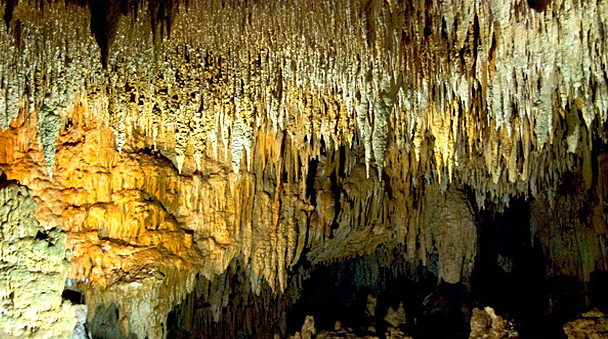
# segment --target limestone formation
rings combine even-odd
[[[215,287],[237,262],[244,275],[240,289],[259,297],[263,306],[275,301],[275,309],[284,312],[314,268],[372,254],[380,247],[402,252],[406,262],[416,263],[447,284],[468,283],[480,254],[481,213],[507,210],[513,198],[531,202],[529,239],[546,257],[548,280],[563,274],[590,285],[594,271],[606,271],[607,150],[608,86],[607,79],[608,0],[498,1],[451,0],[441,1],[366,0],[202,1],[163,0],[93,1],[6,0],[0,7],[5,22],[0,27],[0,167],[7,178],[25,186],[36,204],[28,215],[46,230],[63,230],[72,258],[67,274],[83,293],[92,332],[159,339],[168,336],[168,319],[179,305],[189,304],[188,321],[217,321],[226,314],[234,289]],[[379,265],[361,268],[361,282],[379,282]],[[396,274],[413,274],[410,268],[385,260]],[[196,294],[215,296],[202,307],[191,299]],[[505,275],[517,271],[516,264],[502,260]],[[253,322],[233,320],[251,329]],[[276,301],[288,292],[290,301]]]
[[[576,152],[581,126],[603,125],[608,113],[608,87],[600,73],[606,62],[603,54],[606,7],[602,2],[553,1],[540,13],[518,0],[498,4],[456,0],[425,7],[424,2],[373,1],[321,2],[309,10],[306,2],[294,0],[282,6],[267,1],[251,8],[237,3],[227,7],[212,3],[162,2],[173,15],[167,22],[157,22],[154,5],[143,2],[131,9],[111,9],[119,13],[91,13],[76,4],[51,3],[37,10],[36,2],[20,2],[12,11],[12,20],[2,34],[3,68],[2,125],[5,129],[24,105],[37,112],[40,120],[46,119],[48,110],[65,118],[72,108],[81,105],[116,132],[116,147],[121,151],[128,136],[136,132],[167,144],[172,151],[167,153],[178,169],[194,160],[198,164],[208,141],[231,149],[218,157],[229,161],[238,175],[242,160],[250,165],[255,129],[266,126],[293,134],[298,141],[322,139],[333,147],[352,144],[357,130],[364,146],[366,166],[375,160],[377,173],[381,180],[387,151],[415,148],[415,163],[430,155],[434,159],[437,179],[451,181],[456,170],[460,177],[471,178],[479,171],[478,195],[488,190],[494,195],[537,190],[547,178],[528,164],[537,160],[549,167],[544,154],[564,147],[554,134],[565,114],[575,109],[581,113],[568,132],[568,151]],[[47,164],[52,167],[52,132],[44,122],[41,126]],[[107,31],[91,33],[87,19],[107,21]],[[485,159],[482,168],[466,165],[477,155]],[[424,151],[421,142],[430,137],[430,149]],[[34,36],[45,36],[44,42],[34,43]],[[99,46],[93,35],[107,43]],[[300,17],[297,24],[289,18]],[[460,112],[468,116],[459,120]]]
[[[437,276],[449,283],[457,283],[470,274],[476,252],[476,228],[470,207],[468,202],[461,192],[450,190],[445,196],[441,195],[427,199],[428,205],[426,209],[428,230],[423,232],[426,239],[426,245],[430,254],[437,254]]]
[[[66,236],[61,229],[55,227],[49,228],[42,225],[36,220],[36,204],[29,189],[14,183],[10,183],[0,189],[0,304],[0,336],[19,338],[67,338],[71,335],[76,325],[76,313],[70,302],[62,299],[62,293],[69,268],[69,251],[66,251],[65,242]]]
[[[317,333],[314,324],[314,317],[310,316],[307,316],[300,332],[296,332],[294,336],[291,338],[296,339],[310,339],[317,336],[314,335]]]
[[[603,312],[596,309],[594,309],[580,315],[578,319],[569,322],[564,325],[564,330],[569,339],[588,338],[600,338],[606,335],[608,331],[608,320]]]
[[[473,339],[490,338],[495,338],[499,339],[508,338],[519,338],[518,332],[513,328],[513,324],[503,318],[503,317],[496,315],[494,310],[490,307],[487,306],[482,310],[476,307],[473,311],[470,323],[471,331],[469,338]]]
[[[381,338],[376,334],[376,330],[372,325],[365,330],[349,328],[344,328],[340,322],[336,321],[333,331],[323,330],[318,332],[315,338],[323,339],[328,338],[361,338],[372,339]],[[392,326],[387,327],[384,334],[384,337],[390,339],[410,339],[413,337],[405,335],[399,327],[405,325],[405,313],[402,302],[397,312],[390,308],[384,319]],[[310,323],[311,318],[308,316],[302,328],[302,332],[303,333],[307,323]],[[367,318],[374,317],[366,309],[365,315]],[[367,335],[363,333],[367,331]],[[296,333],[296,338],[299,333]],[[368,301],[370,299],[368,295]]]
[[[406,316],[403,304],[403,302],[400,302],[399,306],[396,310],[391,307],[389,307],[389,309],[387,313],[384,318],[384,320],[388,322],[391,326],[395,327],[395,328],[406,324]]]

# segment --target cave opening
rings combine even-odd
[[[315,268],[309,278],[303,283],[301,295],[289,312],[287,328],[289,333],[294,333],[300,330],[307,315],[314,316],[317,331],[336,331],[343,328],[360,337],[371,336],[384,337],[386,330],[391,324],[386,320],[389,308],[397,310],[401,305],[405,312],[404,322],[396,326],[406,334],[416,337],[431,337],[435,338],[466,337],[468,324],[455,302],[464,291],[463,286],[444,283],[438,285],[437,277],[418,262],[402,262],[403,258],[390,258],[400,260],[403,266],[395,271],[395,267],[389,267],[383,248],[375,253]],[[436,326],[438,320],[442,327]]]

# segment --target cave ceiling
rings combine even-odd
[[[170,310],[194,290],[199,276],[210,280],[225,272],[234,258],[240,258],[253,293],[286,291],[290,274],[300,266],[335,262],[374,252],[378,246],[402,246],[408,258],[430,264],[439,278],[452,284],[467,278],[475,261],[477,232],[473,213],[491,205],[506,209],[513,198],[541,198],[552,202],[566,173],[577,173],[581,179],[577,189],[599,197],[590,222],[605,237],[605,205],[608,158],[597,154],[608,142],[605,124],[608,116],[608,1],[569,0],[445,1],[354,0],[342,1],[293,0],[271,1],[63,1],[8,0],[0,7],[4,20],[0,26],[0,166],[7,182],[35,202],[35,218],[44,232],[65,232],[69,270],[55,252],[51,265],[84,292],[91,320],[97,306],[115,305],[120,311],[121,333],[153,338],[166,336],[165,321]],[[561,265],[575,274],[588,277],[601,250],[594,242],[583,264]]]

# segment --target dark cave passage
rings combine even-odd
[[[335,333],[338,328],[361,337],[371,335],[383,338],[390,325],[384,318],[390,308],[396,310],[402,303],[406,321],[398,326],[399,331],[415,338],[468,338],[473,309],[489,306],[506,319],[511,319],[521,338],[565,338],[562,325],[591,305],[603,309],[606,304],[607,295],[602,287],[606,280],[606,274],[596,270],[588,284],[572,276],[549,275],[550,259],[542,242],[542,233],[531,222],[533,213],[538,213],[538,207],[532,207],[533,201],[521,198],[511,200],[509,207],[503,210],[491,206],[482,212],[475,210],[479,232],[477,257],[474,269],[469,279],[457,284],[439,282],[437,276],[420,262],[406,259],[406,249],[402,246],[391,249],[381,246],[372,254],[312,267],[304,261],[299,270],[292,274],[286,292],[276,297],[266,285],[258,297],[250,289],[246,271],[237,260],[217,283],[203,282],[197,290],[198,296],[192,295],[169,315],[168,325],[169,337],[176,338],[213,337],[264,338],[276,334],[286,337],[300,331],[307,316],[313,316],[316,332]],[[221,303],[216,310],[221,316],[217,318],[212,317],[214,300]]]
[[[298,332],[307,315],[314,315],[317,330],[333,330],[337,320],[345,328],[353,328],[356,333],[361,336],[368,334],[382,335],[386,324],[383,318],[389,307],[397,309],[401,301],[404,305],[408,320],[403,329],[407,332],[416,331],[414,316],[418,317],[423,311],[422,307],[425,297],[429,295],[437,284],[437,278],[425,268],[415,263],[409,263],[399,260],[404,265],[398,270],[408,270],[408,275],[395,276],[392,268],[388,268],[387,254],[392,254],[383,249],[378,249],[375,254],[351,259],[338,263],[334,263],[313,269],[309,278],[303,282],[301,296],[293,306],[287,318],[288,333]],[[374,332],[367,330],[371,325],[375,328]]]
[[[538,240],[530,231],[530,203],[522,199],[515,199],[510,202],[510,207],[502,213],[498,213],[490,211],[482,213],[479,219],[479,255],[472,278],[471,289],[475,296],[485,304],[493,307],[498,312],[514,318],[518,323],[519,336],[536,338],[545,337],[550,338],[563,337],[562,324],[550,314],[549,305],[549,283],[545,273],[546,265],[543,252]]]

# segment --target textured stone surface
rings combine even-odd
[[[251,8],[244,4],[195,3],[163,2],[161,6],[142,2],[135,8],[107,8],[106,17],[73,4],[52,3],[37,11],[34,2],[22,1],[13,9],[12,20],[2,32],[4,95],[2,105],[4,129],[23,107],[37,113],[41,122],[51,114],[66,117],[73,107],[84,104],[87,112],[108,124],[116,134],[116,148],[122,150],[127,139],[135,133],[143,133],[157,145],[158,140],[170,147],[164,152],[180,171],[198,169],[206,148],[211,146],[215,158],[227,162],[238,175],[243,162],[249,171],[259,127],[291,134],[298,143],[322,138],[329,147],[359,143],[364,147],[367,176],[373,163],[379,179],[388,160],[387,149],[413,150],[414,176],[432,169],[438,181],[451,181],[455,173],[476,183],[481,203],[486,191],[503,200],[510,193],[536,192],[548,179],[540,168],[561,171],[567,158],[549,166],[552,153],[578,152],[583,130],[604,123],[608,110],[608,87],[601,71],[606,67],[605,46],[606,5],[602,2],[551,1],[541,13],[529,7],[527,1],[481,2],[455,0],[426,6],[424,2],[362,1],[311,4],[294,0],[282,6],[267,1]],[[42,129],[48,166],[52,167],[52,128]],[[106,31],[90,33],[89,19],[106,21]],[[554,132],[567,116],[569,123],[563,142]],[[162,21],[158,15],[159,6],[171,15]],[[35,36],[45,36],[44,43],[36,44]],[[111,71],[105,73],[99,54]],[[318,151],[306,154],[309,159],[318,155]],[[99,46],[100,36],[108,41]]]
[[[403,302],[400,302],[399,306],[396,310],[391,307],[389,307],[389,309],[384,317],[384,320],[388,322],[391,326],[395,327],[399,327],[401,325],[405,325],[407,321],[406,320],[406,316],[403,304]]]
[[[316,328],[315,330],[314,317],[309,315],[305,317],[305,319],[304,323],[300,332],[296,332],[294,335],[289,338],[292,339],[310,339],[314,337],[316,338],[315,334],[317,333]]]
[[[608,333],[608,319],[604,313],[596,309],[584,313],[577,319],[567,323],[564,326],[564,330],[567,336],[572,339],[585,338],[604,338]]]
[[[425,210],[427,217],[425,224],[428,228],[423,231],[429,255],[437,253],[437,276],[447,282],[454,284],[469,276],[472,270],[476,251],[477,238],[475,222],[469,203],[462,192],[451,189],[445,195],[439,194],[426,200],[428,204]]]
[[[376,334],[376,329],[371,326],[364,330],[361,329],[353,330],[353,328],[343,328],[340,322],[337,320],[333,331],[324,330],[317,332],[314,326],[314,318],[311,316],[307,316],[300,332],[297,332],[289,338],[297,339],[301,339],[314,337],[319,339],[342,338],[355,338],[376,339],[381,337]],[[387,327],[383,336],[382,337],[389,339],[411,339],[411,337],[404,334],[398,327],[405,324],[405,316],[402,304],[399,309],[404,314],[400,315],[393,315],[392,307],[386,317],[388,317],[396,322],[395,325],[391,323],[391,327]],[[366,312],[366,317],[374,317],[367,312]],[[368,332],[368,334],[361,334],[364,332]]]
[[[62,293],[69,268],[69,254],[66,250],[65,243],[66,235],[57,227],[46,228],[36,220],[36,203],[32,197],[32,193],[27,188],[14,183],[9,183],[0,190],[0,336],[20,338],[65,338],[71,336],[76,324],[76,313],[70,302],[62,300]]]
[[[147,166],[145,158],[137,159],[134,155],[117,164],[120,155],[114,147],[113,136],[109,130],[94,130],[76,127],[85,121],[74,120],[73,129],[63,129],[58,138],[58,151],[55,160],[56,175],[53,180],[45,179],[43,154],[35,142],[35,122],[27,122],[3,136],[18,164],[5,172],[10,179],[18,179],[32,190],[33,198],[39,202],[33,213],[49,227],[62,226],[68,236],[66,245],[73,253],[68,277],[86,285],[83,289],[89,309],[89,319],[94,318],[96,307],[106,307],[113,303],[120,306],[121,328],[125,334],[132,333],[142,337],[146,335],[161,337],[168,312],[193,286],[199,255],[193,244],[193,236],[180,228],[172,213],[177,209],[177,197],[169,190],[176,189],[164,185],[175,185],[162,180],[170,173],[175,173],[175,169],[166,163]],[[159,178],[163,186],[155,186],[146,177]]]
[[[471,330],[469,338],[474,339],[490,338],[491,339],[495,338],[499,339],[506,338],[519,338],[519,334],[514,328],[512,323],[495,314],[494,310],[490,307],[487,306],[482,310],[476,307],[473,311],[470,322]]]

